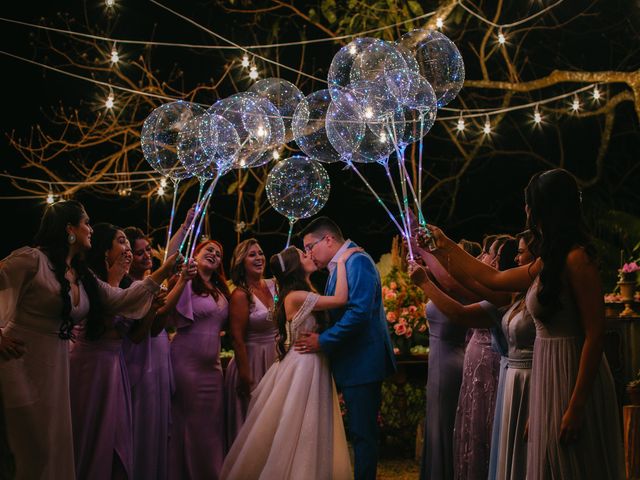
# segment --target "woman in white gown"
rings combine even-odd
[[[345,262],[351,254],[362,249],[352,247],[339,258],[337,269],[337,282],[334,296],[321,296],[314,292],[309,280],[309,275],[317,269],[311,258],[295,247],[290,247],[271,257],[270,265],[277,281],[280,298],[276,305],[274,316],[279,329],[278,342],[279,361],[270,368],[252,394],[247,418],[226,457],[220,478],[232,480],[274,479],[337,480],[352,478],[350,461],[335,387],[326,357],[320,353],[303,355],[289,348],[301,333],[317,331],[323,327],[324,311],[346,305],[348,290]]]

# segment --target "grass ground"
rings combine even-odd
[[[419,476],[420,467],[419,463],[412,459],[390,459],[384,458],[379,461],[377,480],[417,480]]]

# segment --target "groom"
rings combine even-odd
[[[332,372],[338,389],[342,392],[348,414],[348,429],[355,456],[355,480],[375,479],[376,475],[379,435],[377,418],[381,403],[381,387],[383,379],[395,371],[395,361],[382,304],[380,278],[374,263],[367,253],[355,253],[347,260],[346,267],[349,291],[347,304],[342,308],[329,311],[331,327],[320,333],[304,333],[295,345],[295,349],[302,353],[324,352],[330,359]],[[328,268],[330,274],[325,291],[325,295],[333,295],[335,290],[337,260],[347,248],[357,246],[352,241],[344,239],[341,231],[337,224],[327,217],[319,217],[304,229],[303,238],[305,251],[319,268]]]

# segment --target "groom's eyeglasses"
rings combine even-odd
[[[305,246],[304,247],[306,253],[309,254],[310,254],[313,249],[316,245],[327,237],[327,235],[326,235],[321,238]]]

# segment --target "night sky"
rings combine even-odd
[[[541,131],[530,128],[530,112],[512,113],[508,124],[482,149],[461,182],[452,213],[450,191],[439,192],[423,206],[429,219],[444,226],[452,237],[480,240],[485,233],[520,231],[524,224],[523,189],[531,173],[547,168],[542,159],[563,163],[583,178],[591,177],[596,171],[594,163],[604,118],[577,119],[548,112],[555,119]],[[640,68],[639,37],[640,5],[638,1],[597,0],[576,19],[578,2],[565,1],[542,26],[566,25],[558,28],[540,28],[527,34],[518,66],[522,80],[538,79],[556,69],[597,71],[602,70],[634,71]],[[100,92],[95,86],[2,56],[4,99],[2,133],[14,130],[27,137],[31,125],[40,124],[45,130],[49,127],[45,113],[60,103],[86,110]],[[584,191],[584,202],[592,225],[611,208],[640,216],[639,122],[630,102],[618,105],[611,143],[603,164],[601,181]],[[394,230],[382,210],[362,188],[357,178],[339,165],[329,165],[328,169],[332,182],[331,197],[321,213],[332,217],[342,225],[346,235],[365,246],[376,259],[389,250]],[[210,37],[148,2],[120,0],[118,21],[107,36],[191,43],[210,43]],[[162,78],[177,64],[184,72],[181,82],[185,90],[219,75],[226,61],[217,52],[158,47],[153,51],[153,63]],[[225,13],[214,2],[169,2],[165,3],[240,44],[252,44],[272,27],[267,16],[255,27],[245,27],[246,17]],[[105,26],[103,2],[11,2],[3,5],[3,17],[37,23],[42,16],[52,25],[60,11],[78,19],[77,30],[81,30],[84,15]],[[1,201],[5,227],[0,250],[1,257],[29,242],[35,233],[44,201],[5,200]],[[86,192],[76,197],[85,203],[93,222],[108,221],[122,226],[146,224],[146,203],[132,198],[103,198]],[[425,142],[425,165],[435,176],[443,176],[462,164],[442,125],[437,123]],[[33,33],[30,29],[2,23],[2,50],[42,61],[48,56],[44,49],[31,43],[44,40],[43,33]],[[481,74],[471,50],[484,31],[480,24],[466,20],[444,30],[461,49],[467,68],[467,79],[479,79]],[[222,240],[229,256],[235,242],[234,227],[219,216],[232,216],[235,198],[221,194],[214,201],[213,236]],[[260,227],[266,234],[256,234],[268,255],[283,247],[286,234],[286,221],[272,210],[266,213]],[[332,57],[339,47],[333,43],[307,48],[304,70],[324,78]],[[499,105],[503,91],[462,90],[461,96],[469,106],[483,107]],[[20,159],[4,138],[0,142],[2,170],[20,175]],[[520,97],[514,104],[570,91],[583,84],[565,84]],[[280,22],[280,41],[299,40],[300,22]],[[375,187],[383,192],[386,185],[380,167],[368,166],[363,170]],[[152,205],[152,223],[167,221],[170,207],[168,201]],[[297,67],[300,53],[296,48],[280,51],[280,62]],[[306,95],[319,88],[281,71],[280,76],[296,83]],[[22,194],[2,179],[0,186],[2,196]],[[309,25],[304,29],[308,38],[326,36]],[[266,2],[237,2],[236,7],[265,6]],[[603,89],[610,96],[626,88],[617,85]],[[237,85],[246,88],[250,83],[238,74]],[[516,11],[507,13],[504,21],[521,17]],[[223,85],[220,94],[234,93],[231,85]],[[196,100],[209,104],[216,100],[202,96]],[[422,7],[428,12],[435,3],[427,1]],[[227,60],[241,54],[227,51]],[[492,72],[492,78],[503,79],[504,75]],[[312,6],[295,3],[304,10]],[[459,99],[450,106],[461,107]],[[133,47],[123,46],[125,52]]]

